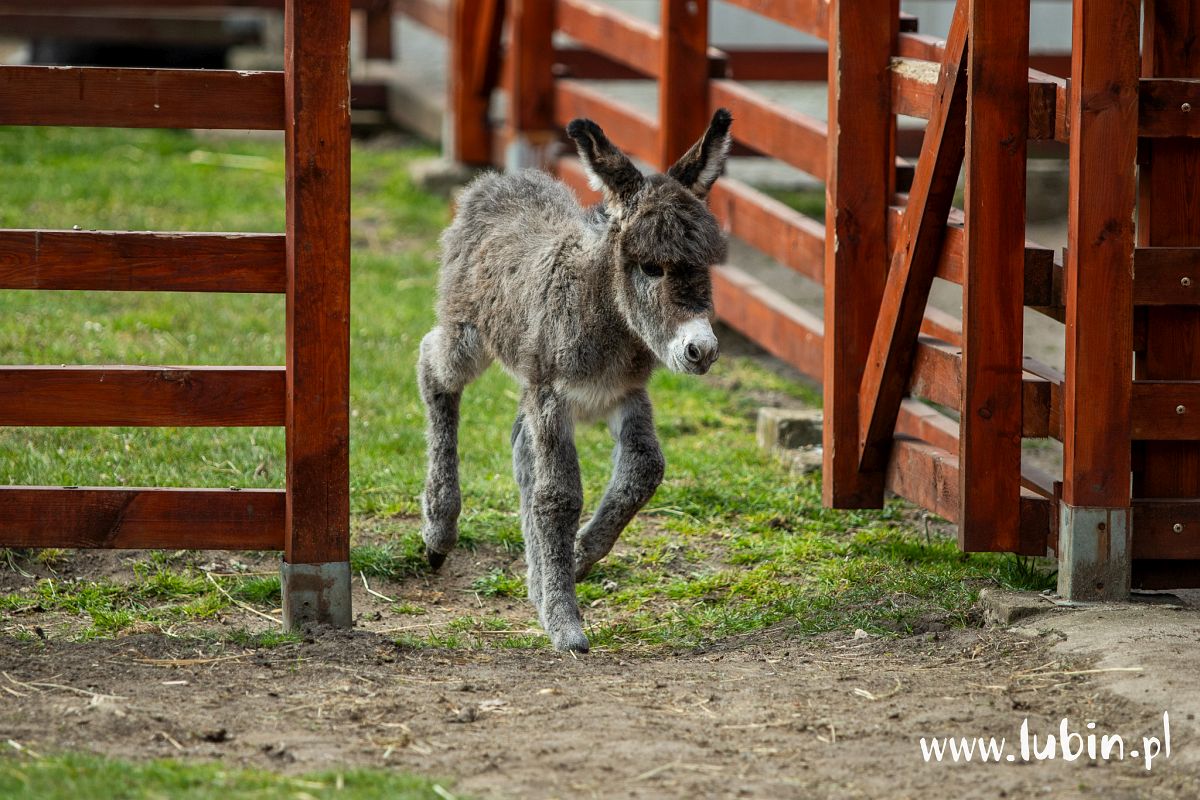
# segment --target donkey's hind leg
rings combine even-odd
[[[521,524],[524,539],[527,569],[527,590],[528,598],[540,614],[542,593],[542,557],[538,540],[534,532],[533,522],[530,517],[532,496],[534,484],[534,457],[528,432],[525,430],[524,415],[519,413],[514,423],[512,433],[513,462],[514,476],[519,488]]]
[[[608,486],[593,517],[578,533],[575,544],[575,580],[582,580],[591,568],[611,550],[622,531],[655,492],[663,477],[665,462],[655,433],[650,400],[644,388],[629,394],[610,418],[610,428],[616,441],[613,456],[613,473]]]
[[[427,416],[427,477],[422,497],[423,535],[429,564],[436,570],[457,541],[457,521],[461,506],[457,450],[460,400],[463,388],[480,374],[490,362],[474,326],[467,324],[443,324],[431,330],[421,342],[418,369],[418,381]]]

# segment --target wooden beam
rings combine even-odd
[[[93,426],[214,427],[281,426],[284,422],[285,375],[282,367],[108,367],[0,366],[0,426]]]
[[[958,0],[939,84],[940,100],[928,126],[896,250],[891,263],[858,398],[860,471],[868,474],[884,469],[899,407],[907,383],[921,321],[935,274],[946,222],[955,191],[964,153],[967,77],[967,0]]]
[[[723,265],[712,269],[714,307],[719,318],[769,352],[816,381],[822,376],[822,321],[736,267]]]
[[[826,172],[826,220],[824,288],[825,353],[823,451],[823,502],[834,508],[880,507],[883,501],[884,469],[859,471],[859,432],[862,421],[858,396],[888,273],[888,205],[895,160],[895,119],[889,108],[890,77],[888,68],[897,33],[898,0],[834,0],[829,5],[829,61],[828,166]]]
[[[1070,190],[1066,276],[1066,342],[1064,400],[1064,472],[1062,523],[1059,538],[1059,593],[1073,600],[1125,599],[1129,589],[1130,405],[1132,370],[1132,275],[1134,195],[1137,142],[1138,44],[1136,34],[1141,3],[1137,0],[1076,0],[1073,15],[1073,60],[1070,101]]]
[[[1200,559],[1200,501],[1193,497],[1185,498],[1137,499],[1133,502],[1133,523],[1136,534],[1133,538],[1133,558],[1138,559],[1162,559],[1167,560]],[[1182,584],[1176,583],[1166,583],[1160,588],[1176,588]]]
[[[967,108],[965,220],[966,246],[964,260],[961,380],[961,395],[952,406],[960,409],[960,511],[959,543],[964,552],[994,551],[1011,552],[1020,549],[1021,441],[1023,426],[1022,384],[1026,159],[1029,124],[1028,60],[1029,5],[1001,6],[990,0],[971,0]]]
[[[1187,380],[1137,380],[1133,382],[1131,435],[1134,440],[1173,441],[1200,441],[1200,380]]]
[[[554,53],[552,42],[555,24],[553,0],[507,0],[509,29],[509,52],[512,77],[508,95],[509,107],[506,123],[511,151],[504,157],[508,168],[543,167],[549,155],[547,149],[558,141],[559,131],[554,129]],[[489,54],[500,49],[500,22],[502,18],[498,0],[489,3],[496,11],[494,38]]]
[[[133,549],[282,550],[285,498],[282,490],[74,488],[9,486],[0,488],[0,544],[6,547]]]
[[[0,13],[0,28],[8,38],[26,39],[51,38],[57,40],[114,43],[160,44],[226,47],[261,44],[261,30],[255,27],[229,25],[222,14],[205,13],[201,10],[190,16],[177,12],[168,16],[121,11],[100,13],[58,13],[53,7],[32,12]]]
[[[349,557],[349,434],[350,224],[349,13],[347,0],[288,0],[285,18],[285,54],[287,121],[285,132],[287,256],[287,494],[285,560],[289,565],[346,562]],[[326,622],[332,622],[325,611],[315,611]]]
[[[487,20],[479,11],[478,0],[450,0],[451,16],[451,28],[449,40],[449,91],[447,112],[449,116],[449,152],[455,160],[468,164],[491,165],[493,161],[491,125],[489,115],[490,95],[484,96],[475,84],[474,78],[479,70],[476,62],[480,55],[477,43],[483,34]],[[485,0],[491,4],[497,0]]]
[[[76,231],[0,230],[0,289],[41,289],[103,291],[158,291],[283,293],[286,283],[285,236],[273,234],[81,232]]]
[[[1200,137],[1200,79],[1194,77],[1186,78],[1163,78],[1153,77],[1141,79],[1139,97],[1139,136],[1154,138],[1179,137]]]
[[[898,57],[893,60],[892,105],[896,113],[929,120],[937,95],[938,62]],[[1056,122],[1057,98],[1062,87],[1056,79],[1027,79],[1025,86],[1027,96],[1025,100],[1028,125],[1025,132],[1028,139],[1038,141],[1054,140],[1056,136]]]
[[[558,125],[565,126],[574,118],[585,117],[593,119],[616,145],[626,152],[651,164],[656,164],[659,158],[658,139],[658,127],[656,121],[639,110],[615,100],[601,91],[578,81],[561,79],[554,82],[554,98],[555,120]]]
[[[644,75],[657,78],[661,75],[661,38],[657,27],[610,6],[591,0],[556,0],[557,27],[560,31],[591,50],[604,53],[608,57]]]
[[[709,103],[711,108],[724,107],[729,108],[735,118],[734,134],[736,138],[762,154],[778,159],[811,175],[821,181],[825,181],[827,168],[827,129],[826,124],[770,100],[738,83],[728,80],[714,80],[709,83]]]
[[[394,12],[414,21],[444,38],[449,39],[451,34],[451,3],[440,0],[392,0]]]
[[[1055,276],[1056,269],[1061,273],[1061,267],[1057,267],[1054,260],[1054,251],[1031,241],[1025,241],[1023,251],[1023,264],[1024,304],[1032,306],[1048,306],[1061,305],[1061,293],[1055,294],[1056,285],[1061,286],[1061,275]],[[961,285],[963,281],[966,237],[964,217],[959,209],[951,209],[937,262],[937,277]],[[889,246],[894,249],[898,245],[903,223],[904,205],[894,205],[889,208],[888,223]]]
[[[181,70],[75,67],[0,66],[0,125],[123,127],[280,130],[283,126],[283,75],[277,72],[247,72],[223,70]]]
[[[1137,247],[1134,252],[1134,274],[1133,287],[1134,305],[1139,306],[1200,305],[1200,246],[1194,247]]]
[[[754,188],[734,179],[722,178],[714,186],[709,199],[710,208],[727,231],[793,270],[818,283],[824,280],[825,230],[823,225]]]
[[[961,482],[958,458],[951,453],[927,443],[898,436],[890,451],[887,472],[887,488],[921,507],[929,510],[956,524],[960,524],[960,492]],[[1020,540],[1014,552],[1024,555],[1044,556],[1053,528],[1054,509],[1052,500],[1023,488],[1019,499]]]
[[[710,118],[707,105],[696,100],[708,96],[708,63],[709,3],[692,0],[660,0],[660,27],[658,113],[659,138],[657,159],[651,162],[660,170],[666,170],[705,134]]]

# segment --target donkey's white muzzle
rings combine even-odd
[[[670,357],[668,365],[673,371],[694,374],[705,374],[719,356],[719,345],[707,317],[696,317],[680,325],[668,346]]]

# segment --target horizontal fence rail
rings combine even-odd
[[[278,72],[257,72],[81,67],[0,66],[0,125],[282,130],[284,126],[283,74]]]
[[[180,549],[282,550],[284,536],[285,492],[274,490],[17,487],[0,487],[0,540],[8,547],[40,547],[130,549],[157,548]]]
[[[57,290],[279,293],[286,291],[286,237],[281,234],[176,233],[143,233],[104,231],[0,230],[0,289],[50,289]]]
[[[284,367],[152,367],[136,366],[106,367],[0,366],[0,426],[100,426],[213,427],[279,426],[285,423],[286,373]]]

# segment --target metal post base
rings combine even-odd
[[[291,564],[285,561],[281,565],[281,577],[284,630],[299,632],[306,626],[317,625],[329,625],[340,628],[349,628],[352,624],[351,589],[351,575],[349,562],[345,561],[314,564]]]
[[[1127,508],[1074,507],[1060,503],[1058,594],[1070,601],[1127,601],[1130,595],[1131,577],[1131,510]]]

